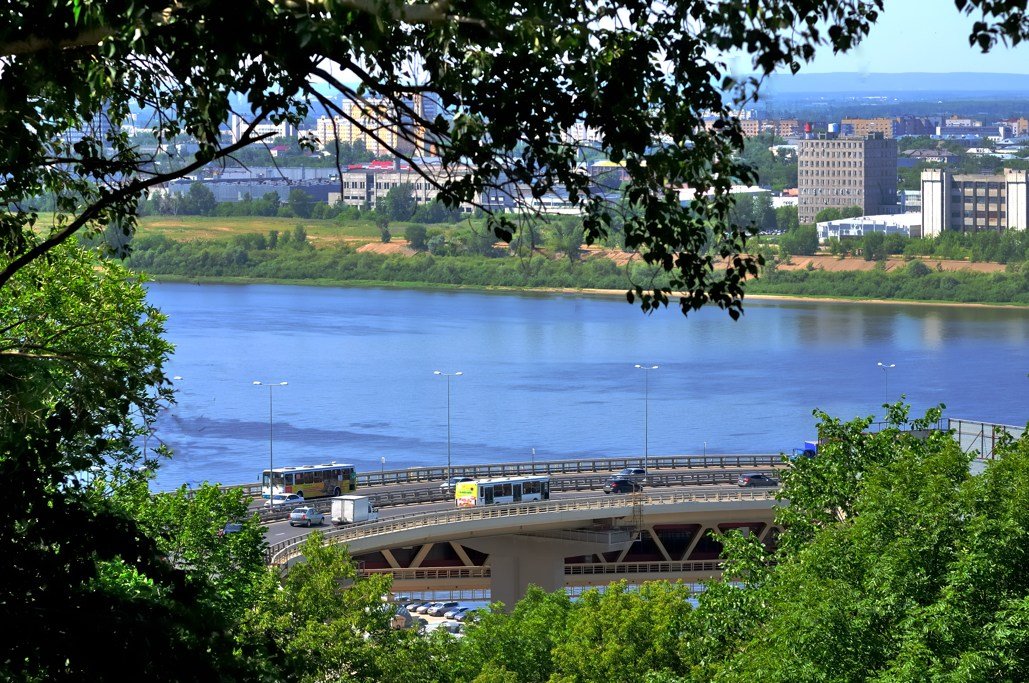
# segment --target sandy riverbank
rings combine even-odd
[[[979,308],[1016,309],[1024,309],[1029,307],[1021,304],[976,303],[895,299],[873,299],[794,295],[760,294],[746,294],[744,301],[744,308],[748,300],[761,300],[784,301],[842,303],[879,304],[933,306]],[[580,294],[600,297],[625,299],[625,290],[580,289],[566,288],[542,288],[532,289],[510,288],[496,288],[517,291],[525,291],[560,294]],[[677,295],[671,294],[669,307],[677,305]]]

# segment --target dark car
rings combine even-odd
[[[629,493],[638,491],[642,491],[643,487],[640,483],[627,476],[617,475],[609,478],[604,484],[603,489],[605,494],[616,493]]]
[[[741,487],[777,486],[779,482],[775,479],[760,473],[746,473],[740,475],[737,480],[737,485]]]

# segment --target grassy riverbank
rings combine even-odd
[[[435,256],[424,252],[410,256],[359,253],[343,242],[331,248],[314,249],[309,243],[289,243],[273,248],[254,248],[241,239],[177,241],[166,236],[149,236],[136,239],[128,265],[160,279],[233,282],[268,282],[330,285],[582,291],[591,290],[620,295],[634,283],[662,285],[667,282],[664,275],[636,261],[623,266],[603,257],[577,262],[537,254],[528,259],[501,252],[491,258],[480,256]],[[1029,270],[1009,273],[943,272],[917,263],[891,273],[880,270],[831,272],[816,270],[791,271],[768,269],[747,287],[750,294],[853,300],[913,301],[1010,305],[1029,305]]]

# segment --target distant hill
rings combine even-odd
[[[861,96],[918,94],[921,98],[931,94],[950,95],[973,95],[987,93],[1005,93],[1022,96],[1029,94],[1029,74],[975,73],[912,73],[825,73],[775,74],[768,80],[766,93],[773,96],[808,97],[829,94],[837,95],[846,94]]]

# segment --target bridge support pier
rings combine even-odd
[[[535,535],[522,534],[463,539],[460,543],[488,555],[491,576],[491,601],[502,602],[508,611],[525,595],[530,585],[535,585],[550,593],[565,587],[564,569],[566,557],[604,553],[629,547],[635,541],[635,534],[625,531],[599,532],[583,531],[565,531],[549,534],[545,532]]]

